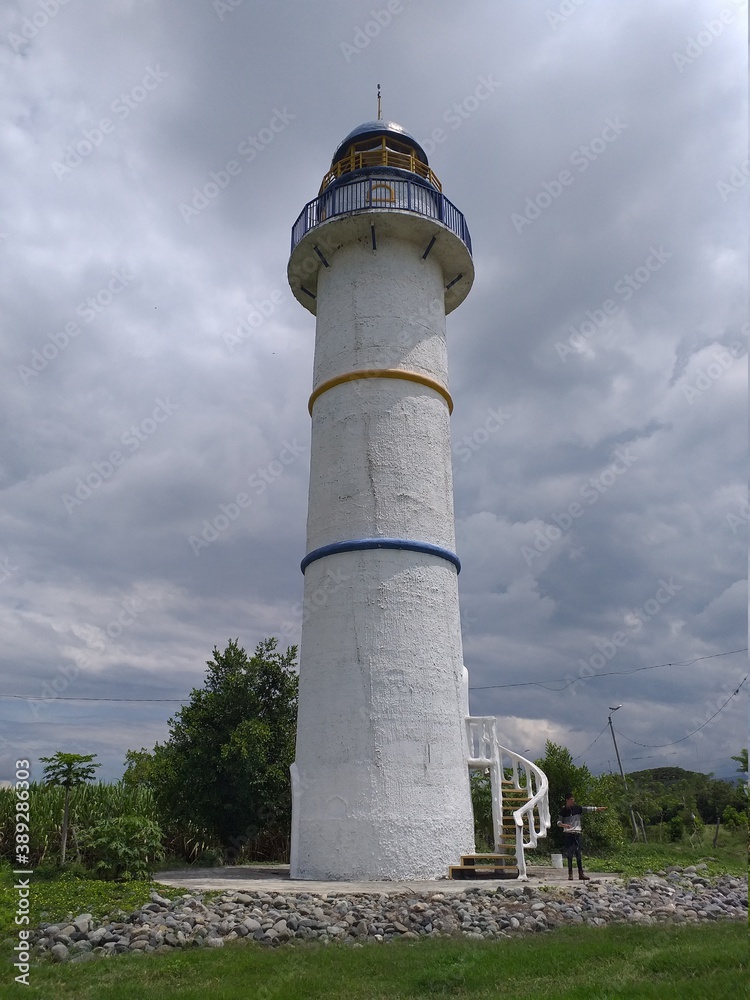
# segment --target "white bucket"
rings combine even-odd
[[[562,854],[551,854],[551,866],[556,869],[563,869],[563,859]]]

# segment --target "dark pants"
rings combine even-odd
[[[577,833],[564,833],[564,845],[567,857],[569,873],[572,873],[573,863],[573,857],[575,856],[579,873],[583,873],[581,845],[581,834]]]

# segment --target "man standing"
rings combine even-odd
[[[568,863],[568,879],[573,880],[573,858],[575,854],[578,870],[579,880],[588,881],[589,877],[584,874],[582,864],[581,839],[582,832],[581,823],[581,816],[583,812],[595,812],[607,810],[607,806],[583,806],[576,804],[573,792],[568,792],[565,797],[565,806],[558,817],[557,826],[562,828],[564,832],[564,842]]]

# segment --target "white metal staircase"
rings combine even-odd
[[[451,868],[450,878],[503,877],[515,877],[520,880],[528,880],[524,851],[536,846],[538,839],[545,837],[550,825],[547,778],[541,769],[530,760],[500,744],[497,737],[497,719],[493,717],[472,717],[467,715],[465,720],[468,750],[468,765],[470,770],[481,770],[489,774],[491,785],[493,829],[496,852],[490,855],[466,855],[461,858],[461,864]]]

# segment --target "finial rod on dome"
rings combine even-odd
[[[381,103],[381,86],[378,82],[377,87],[377,119],[378,121],[382,120]]]

